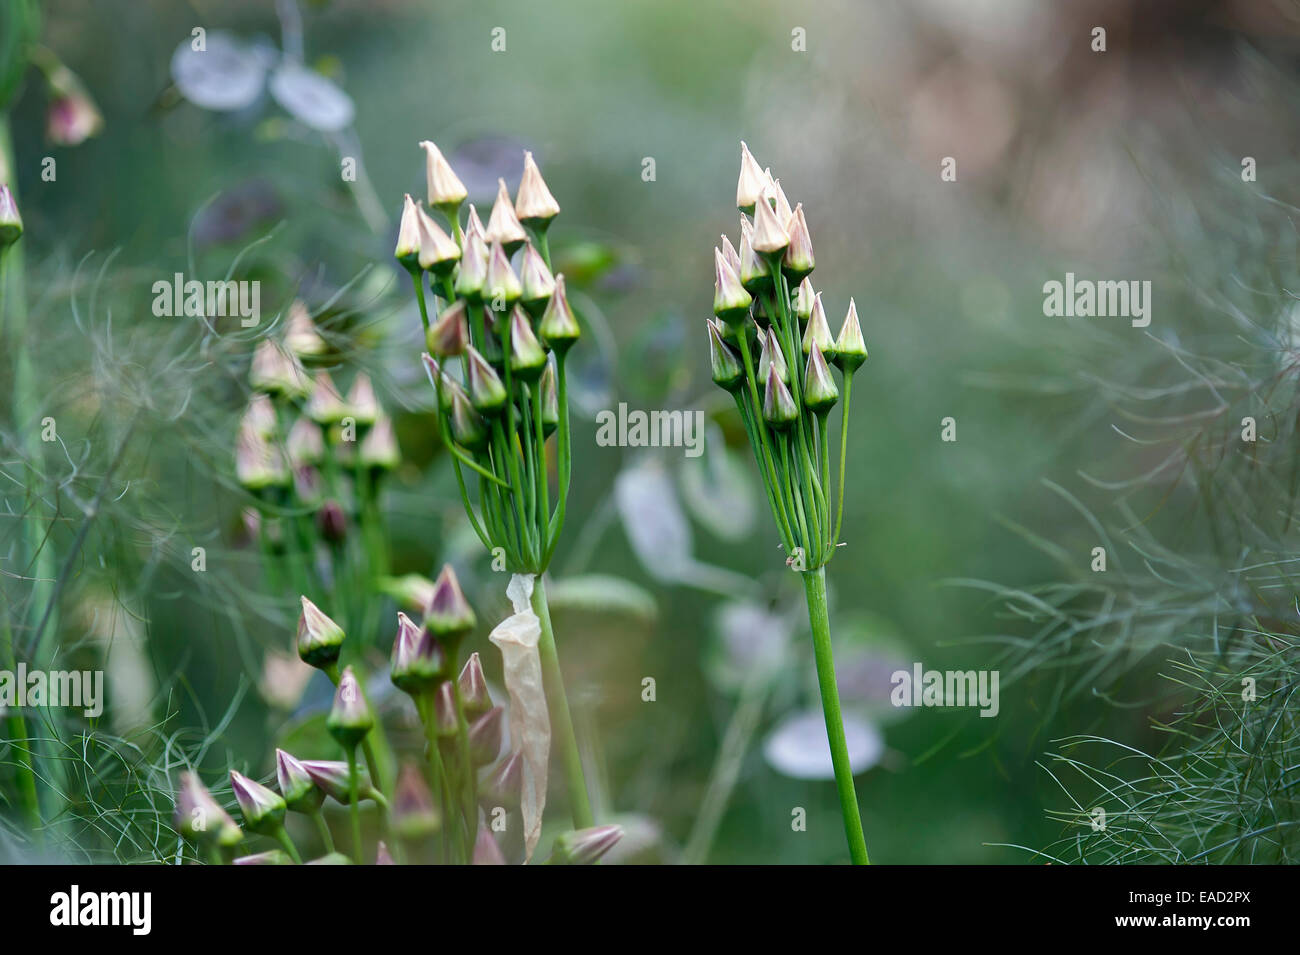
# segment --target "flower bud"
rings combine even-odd
[[[790,380],[789,369],[775,330],[770,327],[765,332],[761,333],[762,349],[760,353],[758,367],[758,373],[761,377],[769,367],[774,369],[779,380],[788,387]]]
[[[781,431],[788,429],[798,417],[798,410],[789,389],[781,380],[774,364],[769,366],[763,408],[763,418],[774,430]]]
[[[737,207],[744,212],[752,214],[757,203],[761,197],[766,183],[762,170],[745,143],[742,140],[741,165],[737,187],[736,200]]]
[[[0,182],[0,252],[17,242],[23,232],[23,223],[14,197],[8,185]]]
[[[519,750],[515,750],[495,767],[480,786],[480,802],[490,810],[499,806],[511,811],[519,808],[522,790],[523,756]]]
[[[326,722],[327,731],[346,749],[355,748],[373,727],[375,722],[374,715],[351,666],[346,666],[339,679],[332,708]]]
[[[416,841],[427,838],[439,832],[443,822],[429,789],[418,768],[409,763],[402,766],[392,795],[390,817],[392,830],[398,837],[410,841]]]
[[[344,854],[339,852],[332,852],[318,858],[306,862],[305,865],[317,866],[330,865],[353,865],[352,860]],[[345,796],[343,802],[348,798]]]
[[[441,645],[426,628],[417,625],[404,613],[398,612],[398,630],[393,646],[391,662],[391,680],[398,688],[413,696],[421,695],[447,679],[448,669],[446,655]]]
[[[401,265],[413,274],[417,273],[419,269],[420,240],[418,215],[419,209],[410,194],[405,194],[397,242],[393,255]]]
[[[810,319],[818,296],[814,291],[809,279],[805,277],[795,290],[792,296],[792,312],[799,321],[801,330],[806,326]]]
[[[509,257],[527,240],[527,235],[521,224],[509,195],[504,179],[499,179],[499,189],[483,236],[488,245],[500,244]]]
[[[795,208],[786,227],[791,240],[785,251],[782,262],[782,272],[792,284],[799,283],[815,269],[815,260],[810,233],[808,229],[801,202]]]
[[[534,317],[539,316],[544,310],[555,289],[555,279],[542,257],[530,242],[525,248],[520,271],[520,280],[522,292],[521,303],[527,312]]]
[[[312,358],[322,354],[328,350],[328,346],[317,330],[306,305],[300,300],[294,300],[290,307],[286,324],[284,343],[288,351],[300,358]]]
[[[486,826],[480,826],[476,839],[471,862],[472,865],[505,865],[506,861],[491,831]]]
[[[548,438],[558,427],[559,423],[558,397],[556,382],[555,362],[549,356],[539,384],[542,394],[542,416],[544,438]]]
[[[350,410],[344,401],[327,371],[321,370],[315,376],[311,393],[304,411],[311,419],[322,425],[330,425],[337,424],[350,414]]]
[[[475,767],[485,766],[495,761],[501,750],[504,709],[498,705],[491,708],[472,722],[468,730],[468,739],[471,761]]]
[[[304,764],[295,757],[281,749],[276,749],[277,783],[288,810],[303,813],[311,813],[317,811],[324,800],[324,793],[318,789]]]
[[[430,216],[417,206],[418,240],[419,244],[418,263],[419,267],[439,276],[449,274],[461,256],[461,249],[457,244]]]
[[[741,217],[741,242],[738,254],[740,265],[737,273],[741,280],[742,285],[747,291],[756,296],[772,287],[772,275],[768,262],[753,249],[753,227],[747,218]]]
[[[712,378],[715,384],[732,393],[740,389],[744,383],[744,371],[737,356],[728,345],[723,342],[717,326],[710,321],[708,328]]]
[[[775,256],[783,252],[790,245],[790,237],[784,225],[788,218],[780,220],[765,197],[755,205],[753,232],[751,244],[754,251],[763,256]]]
[[[332,544],[338,544],[346,539],[347,529],[347,518],[340,504],[334,500],[328,500],[316,511],[315,518],[318,531],[325,541]]]
[[[821,415],[828,413],[838,400],[839,392],[819,347],[815,344],[808,358],[805,375],[803,397],[804,405],[816,414]]]
[[[363,439],[358,451],[359,463],[364,467],[377,470],[390,471],[395,470],[401,463],[400,450],[397,443],[392,419],[386,415],[380,415]]]
[[[242,841],[243,834],[239,827],[224,809],[219,805],[193,771],[183,771],[180,777],[180,787],[175,804],[174,821],[176,829],[186,838],[196,843],[230,848]]]
[[[426,609],[424,623],[431,633],[446,646],[456,646],[463,637],[476,627],[476,617],[464,595],[452,566],[445,563],[436,581],[433,597]]]
[[[821,301],[821,294],[817,293],[814,297],[813,309],[810,318],[802,336],[801,349],[805,355],[811,354],[814,343],[824,354],[834,354],[834,343]]]
[[[533,382],[538,380],[547,364],[547,356],[533,332],[527,315],[520,306],[515,306],[511,313],[510,326],[510,345],[511,349],[510,366],[513,375],[526,382]]]
[[[487,422],[473,407],[468,397],[458,384],[450,392],[452,405],[449,416],[452,437],[457,444],[471,450],[481,450],[486,447],[488,440]]]
[[[426,173],[428,200],[430,206],[437,208],[445,214],[449,221],[455,221],[457,210],[468,194],[466,189],[436,145],[430,141],[423,141],[418,144],[426,152]]]
[[[279,344],[269,339],[263,339],[254,350],[249,380],[253,390],[295,399],[307,396],[311,390],[311,384],[296,356],[288,352]]]
[[[541,339],[562,358],[578,340],[581,334],[580,327],[568,303],[564,274],[555,275],[555,288],[539,323],[538,329]]]
[[[721,243],[720,250],[724,259],[731,268],[739,275],[741,266],[739,255],[728,236],[725,233],[721,235]],[[742,216],[742,223],[747,221]],[[742,242],[744,232],[742,226]]]
[[[852,298],[838,338],[832,360],[845,373],[858,369],[866,360],[868,355],[859,322],[855,303]]]
[[[302,595],[301,600],[302,609],[297,628],[297,647],[299,655],[306,663],[319,669],[326,669],[337,662],[345,637],[344,631],[307,598]]]
[[[773,178],[769,169],[765,169],[764,173],[767,184],[766,197],[772,205],[778,222],[783,223],[788,231],[789,227],[789,221],[792,216],[792,209],[778,179]]]
[[[514,207],[521,224],[543,232],[549,225],[551,220],[560,213],[560,208],[546,184],[535,162],[531,152],[524,151],[524,168]]]
[[[61,146],[76,146],[99,133],[105,122],[97,107],[76,75],[60,64],[48,73],[47,78],[51,98],[48,106],[46,131],[49,139],[53,144]]]
[[[293,482],[294,492],[300,503],[308,507],[317,507],[322,503],[323,485],[319,469],[314,466],[307,465],[293,469]]]
[[[291,481],[291,474],[280,448],[270,442],[253,427],[246,424],[241,426],[236,439],[235,460],[237,481],[247,490],[255,492],[271,487],[287,487]]]
[[[430,354],[440,359],[462,354],[469,339],[465,301],[458,299],[439,314],[426,333],[426,343]]]
[[[720,319],[729,324],[741,323],[747,316],[753,299],[742,285],[738,276],[725,259],[720,250],[715,248],[715,295],[712,312]]]
[[[241,419],[240,428],[249,430],[264,438],[269,439],[274,437],[277,425],[276,413],[268,394],[259,392],[253,394]]]
[[[378,840],[376,850],[375,866],[382,866],[395,865],[395,862],[384,840]]]
[[[510,264],[506,251],[499,242],[492,242],[482,293],[483,300],[490,303],[494,310],[504,312],[522,296],[522,287]]]
[[[287,804],[281,795],[232,769],[230,775],[233,792],[248,830],[263,834],[273,834],[282,826]]]
[[[491,710],[493,705],[488,689],[479,654],[475,652],[470,655],[458,679],[458,684],[462,708],[467,719],[474,720]]]
[[[486,416],[494,416],[503,412],[508,399],[504,386],[496,372],[472,345],[467,347],[467,381],[469,398],[475,410]]]
[[[466,243],[471,235],[476,235],[482,238],[485,233],[485,229],[474,205],[470,203],[469,211],[462,241],[462,248],[464,248]],[[485,242],[484,249],[487,247]]]
[[[368,374],[360,371],[355,378],[347,396],[346,403],[352,416],[358,424],[367,427],[375,423],[382,411],[374,391],[372,382]]]
[[[377,578],[376,585],[382,593],[392,598],[398,605],[411,612],[422,611],[432,597],[434,582],[423,575],[413,573],[395,577],[389,576]]]
[[[466,231],[464,241],[462,256],[454,287],[456,295],[475,302],[481,297],[488,266],[488,247],[481,233]]]
[[[552,864],[571,865],[590,865],[595,863],[619,842],[624,834],[623,827],[618,825],[604,825],[565,833],[556,839],[551,859]]]
[[[238,866],[286,865],[292,865],[293,861],[287,853],[277,848],[263,852],[239,857],[233,860],[232,864]]]
[[[435,727],[435,735],[441,739],[450,739],[456,737],[459,732],[459,717],[457,712],[453,684],[448,681],[439,685],[434,699]]]
[[[350,803],[349,772],[349,764],[345,761],[309,760],[301,763],[318,789],[328,796],[345,805]],[[370,799],[381,804],[387,803],[382,796],[374,787],[364,766],[360,765],[357,767],[358,785],[358,800]]]

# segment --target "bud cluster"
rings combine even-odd
[[[461,209],[468,192],[436,145],[424,141],[429,207],[439,214],[442,224],[409,194],[405,199],[395,257],[411,273],[424,325],[427,349],[422,359],[435,392],[440,433],[453,458],[467,514],[485,548],[503,550],[512,571],[539,573],[547,567],[562,525],[571,471],[565,368],[565,356],[580,336],[580,326],[568,301],[564,275],[552,273],[546,231],[560,210],[530,153],[525,153],[522,180],[513,202],[502,179],[486,225],[471,204],[462,225]],[[547,440],[558,431],[558,499],[553,511],[547,463]],[[466,489],[464,467],[476,473],[481,486],[481,508],[476,512]]]
[[[779,181],[759,165],[743,141],[736,203],[742,214],[738,247],[725,235],[715,253],[714,318],[707,320],[712,380],[734,396],[756,457],[787,554],[787,562],[800,571],[820,568],[834,555],[841,524],[852,375],[868,357],[854,303],[851,299],[838,336],[833,338],[821,300],[808,278],[816,266],[812,242],[802,203],[792,209]],[[838,502],[833,515],[827,417],[842,395],[829,366],[840,368],[843,384]]]

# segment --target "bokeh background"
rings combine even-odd
[[[871,356],[854,389],[845,546],[828,568],[843,692],[860,742],[858,787],[872,859],[895,863],[1045,862],[1035,851],[1074,840],[1097,789],[1056,760],[1067,737],[1096,736],[1152,754],[1171,744],[1165,725],[1203,690],[1169,679],[1170,661],[1272,608],[1275,635],[1294,632],[1289,581],[1252,588],[1230,574],[1260,552],[1264,515],[1220,522],[1282,486],[1262,512],[1287,515],[1293,379],[1286,362],[1295,279],[1298,9],[1289,2],[770,2],[474,3],[350,0],[286,3],[49,0],[42,41],[80,75],[105,117],[103,132],[74,150],[50,145],[35,79],[11,114],[32,310],[30,344],[49,406],[83,470],[46,454],[43,470],[65,508],[51,540],[73,554],[78,513],[137,408],[130,449],[60,598],[60,645],[114,658],[116,727],[165,776],[172,750],[198,751],[207,770],[242,764],[264,773],[283,729],[329,700],[323,686],[268,691],[267,653],[291,646],[293,595],[267,593],[241,527],[231,452],[254,337],[233,328],[198,350],[186,321],[151,314],[151,284],[178,271],[261,280],[264,316],[305,300],[339,354],[372,370],[407,459],[385,498],[396,570],[429,574],[454,561],[485,623],[506,613],[504,586],[468,531],[431,423],[414,299],[391,257],[402,193],[423,193],[422,138],[437,141],[485,211],[501,175],[514,193],[524,148],[533,150],[563,212],[550,234],[595,330],[583,341],[569,525],[552,569],[558,640],[605,814],[626,821],[631,858],[732,863],[841,861],[845,855],[834,790],[819,758],[811,648],[795,579],[784,569],[741,428],[707,373],[712,245],[739,232],[734,193],[742,138],[807,213],[819,264],[813,278],[835,327],[854,296]],[[175,87],[169,63],[196,26],[272,51],[301,39],[304,59],[350,97],[356,118],[343,132],[322,132],[265,93],[234,113],[203,109]],[[593,414],[622,402],[641,409],[705,408],[711,425],[706,455],[597,446]],[[889,672],[919,662],[932,669],[1000,669],[1000,713],[889,707]],[[1044,317],[1042,284],[1065,275],[1152,281],[1153,323]],[[1237,428],[1206,394],[1254,406],[1271,445],[1255,463],[1264,488],[1214,483],[1242,446],[1194,435]],[[67,814],[93,816],[111,801],[87,777]],[[1080,756],[1122,776],[1128,769],[1100,747]],[[80,837],[94,859],[112,855],[89,825]],[[362,182],[344,182],[339,157],[358,158]],[[1097,545],[1109,548],[1106,583],[1090,568]],[[208,571],[192,573],[189,552],[207,546]],[[1295,530],[1272,522],[1277,554]],[[54,183],[39,176],[45,155],[58,160]],[[792,831],[793,808],[807,809],[807,831]],[[944,157],[956,159],[956,182],[940,180]],[[957,441],[941,441],[941,420],[953,417]],[[474,644],[494,661],[484,625]]]

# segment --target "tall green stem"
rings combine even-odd
[[[574,826],[579,829],[591,827],[594,823],[582,762],[561,672],[543,579],[540,575],[535,578],[531,604],[540,621],[541,632],[539,652],[552,724],[553,737],[557,742],[562,753]]]
[[[833,659],[827,605],[824,568],[802,573],[811,624],[819,686],[846,836],[853,865],[864,865],[870,862],[866,848],[844,731]]]

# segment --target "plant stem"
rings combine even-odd
[[[326,853],[334,853],[335,847],[331,832],[320,810],[318,809],[311,813],[324,846]]]
[[[349,797],[351,821],[353,840],[353,859],[356,864],[363,864],[359,806],[359,800],[358,771],[356,746],[348,747],[347,759],[349,770]]]
[[[295,864],[302,864],[302,859],[295,845],[282,824],[277,830],[275,835],[278,840]]]
[[[853,865],[864,865],[870,862],[864,838],[853,778],[846,745],[834,665],[827,607],[824,568],[802,573],[812,631],[819,686],[846,836]]]
[[[594,823],[583,767],[563,682],[543,580],[540,575],[535,578],[531,601],[532,608],[539,618],[541,631],[539,652],[551,717],[553,734],[562,752],[574,826],[579,829],[592,827]]]

